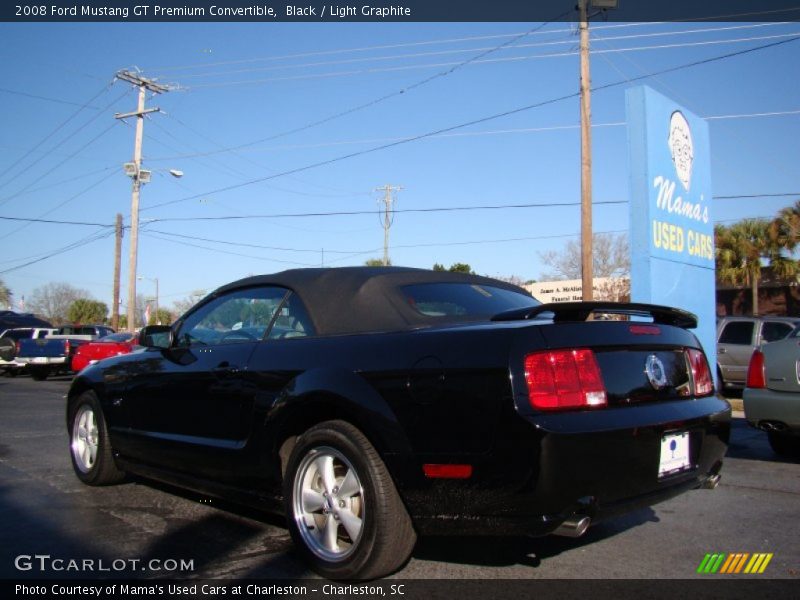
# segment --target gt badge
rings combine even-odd
[[[648,379],[653,388],[657,390],[664,388],[667,384],[667,379],[665,369],[662,361],[655,355],[652,354],[646,359],[645,369]]]

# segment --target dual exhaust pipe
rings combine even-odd
[[[564,537],[578,538],[584,535],[591,524],[591,517],[584,515],[576,515],[566,520],[553,531],[552,534]],[[714,489],[718,486],[721,479],[721,474],[713,474],[706,479],[702,486],[705,489]]]

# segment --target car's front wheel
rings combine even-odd
[[[89,390],[80,395],[70,407],[69,417],[70,453],[74,470],[79,479],[89,485],[108,485],[122,481],[126,474],[116,467],[106,425],[100,404],[95,393]]]
[[[296,546],[319,574],[334,579],[372,579],[384,576],[400,568],[409,558],[417,539],[411,521],[385,465],[375,449],[359,429],[344,421],[328,421],[312,427],[299,437],[288,461],[284,481],[284,494],[288,525]]]

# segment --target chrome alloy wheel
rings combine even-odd
[[[90,472],[96,464],[99,434],[95,413],[91,406],[84,404],[78,411],[74,418],[72,432],[71,449],[75,464],[84,474]]]
[[[296,471],[293,488],[293,516],[300,534],[307,548],[318,557],[331,562],[337,562],[345,559],[355,550],[362,532],[365,512],[364,491],[357,472],[343,454],[334,448],[324,446],[314,448],[307,453]]]

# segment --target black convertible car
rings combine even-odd
[[[68,393],[67,418],[72,461],[78,478],[90,485],[111,484],[131,473],[284,514],[296,545],[320,574],[334,578],[376,578],[405,564],[420,533],[581,535],[591,523],[609,515],[658,502],[692,488],[716,486],[730,431],[730,405],[716,396],[706,356],[690,329],[697,324],[691,312],[643,304],[575,303],[542,305],[517,286],[479,276],[390,267],[295,270],[244,279],[216,290],[170,327],[154,326],[143,330],[144,351],[105,360],[80,372]]]

